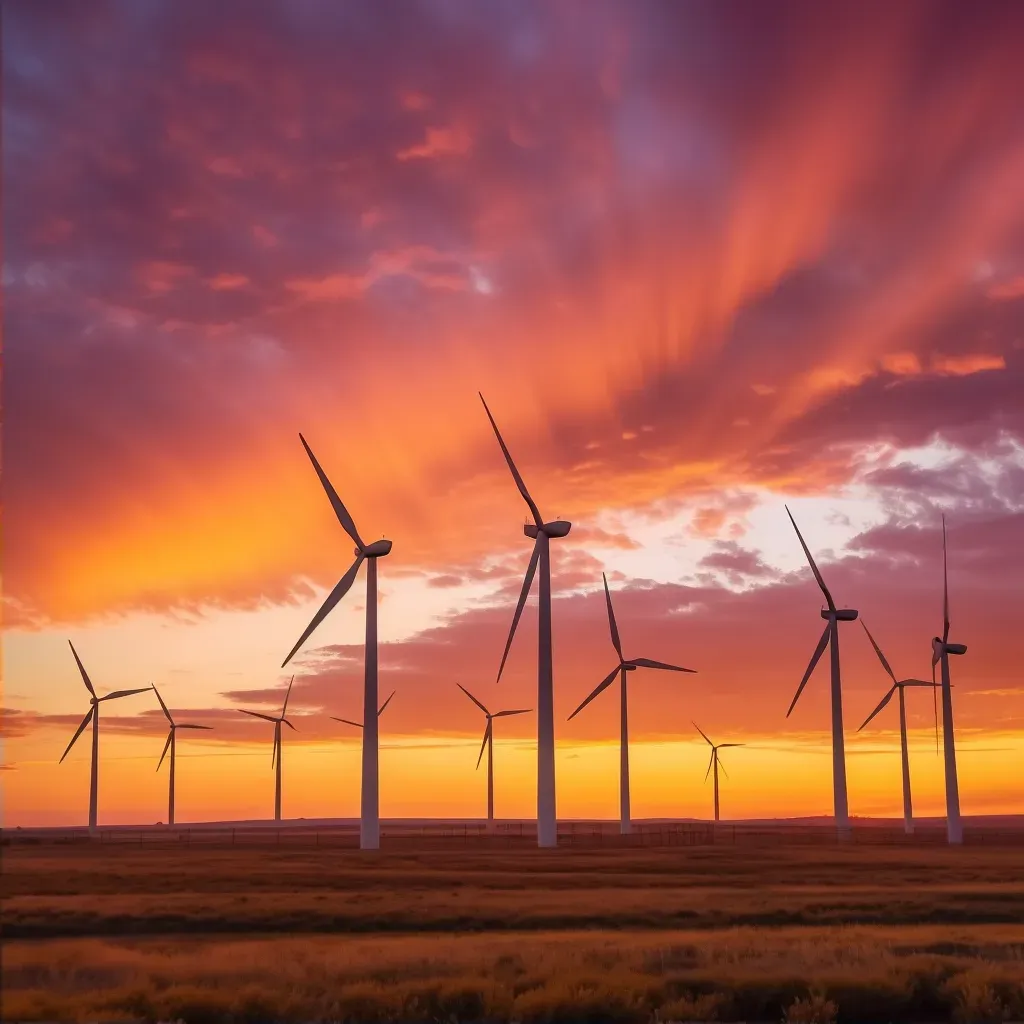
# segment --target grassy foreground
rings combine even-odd
[[[364,1021],[797,1020],[883,1021],[1024,1020],[1024,868],[1020,849],[815,848],[553,851],[465,850],[360,854],[356,851],[42,847],[4,849],[4,1020]]]

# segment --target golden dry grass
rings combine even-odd
[[[976,848],[722,848],[615,850],[386,850],[372,856],[338,849],[83,847],[4,848],[4,1020],[184,1020],[190,1022],[300,1020],[533,1021],[798,1020],[911,1021],[1024,1019],[1024,863],[1019,850]]]

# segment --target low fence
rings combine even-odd
[[[791,845],[836,845],[844,842],[876,846],[931,846],[947,844],[944,826],[920,826],[908,836],[902,828],[879,825],[854,826],[843,836],[831,825],[769,825],[698,822],[636,822],[627,836],[620,833],[617,822],[568,822],[558,824],[558,846],[572,848],[630,848]],[[94,835],[86,828],[52,829],[4,829],[1,841],[6,845],[23,845],[93,843],[117,845],[195,847],[254,846],[359,848],[359,823],[308,826],[294,822],[278,826],[270,823],[229,826],[175,826],[101,827]],[[536,848],[536,827],[534,822],[498,822],[489,828],[484,822],[381,823],[381,846],[399,849],[407,844],[422,848],[451,845]],[[1024,846],[1024,830],[970,827],[964,829],[965,846]]]

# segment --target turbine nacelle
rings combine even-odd
[[[831,610],[827,608],[823,608],[820,612],[821,617],[826,620],[833,619],[837,621],[855,621],[858,617],[858,611],[853,609],[841,609]]]
[[[361,555],[365,558],[374,558],[386,556],[391,552],[393,541],[386,539],[382,539],[368,545],[363,549],[355,549],[354,553],[357,557]]]
[[[933,651],[937,657],[943,653],[950,655],[964,655],[967,651],[967,647],[965,644],[944,642],[940,637],[933,637],[932,644]]]
[[[571,526],[570,522],[562,520],[557,520],[544,524],[539,527],[534,524],[528,524],[524,525],[524,534],[531,539],[536,539],[539,533],[542,532],[549,538],[561,538],[566,536],[570,532]]]
[[[631,664],[627,662],[623,662],[620,667],[626,672],[632,672],[637,670],[638,666]]]

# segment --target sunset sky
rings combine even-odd
[[[545,518],[572,520],[572,534],[552,544],[558,811],[561,818],[617,815],[618,699],[610,689],[570,723],[565,718],[614,665],[600,578],[607,571],[626,653],[692,666],[698,675],[636,672],[629,686],[634,817],[711,815],[708,751],[690,719],[717,741],[748,744],[724,753],[723,817],[832,813],[827,665],[822,663],[789,720],[786,711],[822,628],[819,595],[783,508],[788,502],[839,603],[858,608],[899,676],[929,674],[930,637],[942,628],[941,512],[948,517],[952,638],[970,649],[952,664],[962,807],[965,815],[1024,811],[1024,3],[727,3],[488,0],[8,2],[3,18],[4,551],[3,824],[79,824],[87,819],[89,735],[56,764],[89,703],[67,643],[72,639],[99,691],[155,683],[180,720],[215,726],[178,743],[178,820],[266,818],[272,814],[271,727],[234,709],[277,710],[290,674],[278,666],[351,559],[351,548],[300,445],[301,429],[369,542],[387,535],[395,548],[380,564],[380,689],[397,694],[381,721],[381,815],[483,815],[485,771],[474,772],[484,718],[454,685],[459,681],[492,709],[536,706],[536,610],[531,600],[500,685],[494,680],[530,549],[520,499],[476,394],[482,391]],[[359,734],[327,716],[361,717],[363,578],[294,660],[293,732],[284,737],[284,817],[358,814]],[[889,682],[856,622],[841,629],[851,814],[901,813],[897,707],[856,734]],[[164,718],[149,692],[103,706],[100,823],[165,820]],[[535,813],[535,715],[496,723],[497,816]],[[915,811],[935,815],[945,806],[928,692],[908,692]]]

